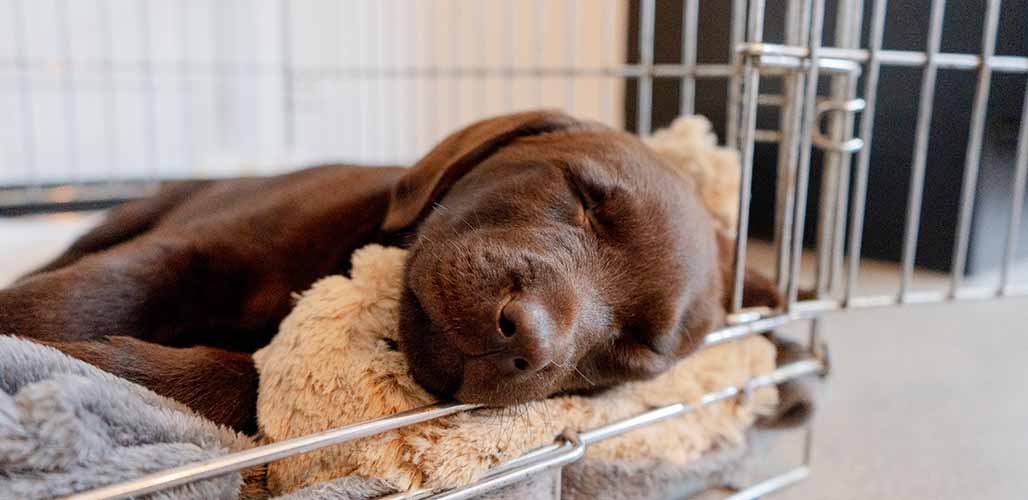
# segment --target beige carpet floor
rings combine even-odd
[[[834,367],[816,418],[812,477],[776,497],[795,499],[1028,499],[1028,300],[1015,300],[916,306],[834,314],[825,318],[824,329]],[[0,241],[4,242],[0,258],[0,283],[8,283],[19,274],[49,259],[97,218],[94,214],[0,219]],[[896,287],[895,265],[870,262],[861,269],[861,291],[886,293]],[[918,272],[918,286],[930,287],[944,284],[942,276]],[[788,459],[799,458],[798,434],[779,452]],[[754,245],[753,262],[770,263],[771,253],[765,245]]]

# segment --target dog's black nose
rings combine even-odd
[[[528,295],[518,295],[510,298],[502,305],[498,315],[496,333],[498,342],[504,344],[504,349],[495,358],[498,372],[514,375],[535,372],[547,366],[553,359],[552,345],[556,329],[553,319],[546,307],[540,300]]]

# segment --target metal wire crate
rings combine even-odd
[[[728,50],[719,62],[699,62],[697,32],[703,7],[698,0],[684,0],[680,22],[684,35],[678,63],[658,62],[654,54],[657,0],[638,1],[638,62],[629,63],[623,46],[628,3],[621,0],[499,3],[460,1],[421,3],[407,12],[396,1],[335,4],[337,17],[317,16],[346,34],[347,65],[307,61],[295,24],[313,14],[288,1],[262,2],[250,14],[221,2],[158,4],[141,0],[127,4],[142,47],[137,55],[118,54],[112,39],[100,44],[98,60],[72,58],[69,3],[55,0],[49,28],[56,38],[52,58],[32,56],[27,1],[7,0],[12,37],[2,68],[7,98],[19,119],[4,135],[9,157],[25,167],[1,180],[0,204],[17,205],[136,196],[155,181],[169,176],[238,174],[238,169],[219,166],[245,159],[264,165],[292,165],[307,156],[345,156],[363,162],[408,162],[449,129],[480,115],[552,104],[620,126],[626,89],[634,89],[637,131],[645,135],[652,128],[654,83],[670,79],[680,82],[680,111],[688,114],[696,110],[698,80],[723,81],[727,88],[726,143],[741,150],[743,169],[732,311],[728,325],[706,336],[710,345],[803,321],[810,323],[809,359],[778,368],[773,374],[710,394],[697,404],[671,405],[569,437],[498,467],[475,485],[448,492],[414,491],[399,497],[466,498],[577,460],[592,443],[762,386],[826,371],[828,362],[819,338],[819,319],[825,314],[864,308],[1028,295],[1028,284],[1013,282],[1028,168],[1028,84],[1017,132],[1005,243],[996,284],[967,285],[966,271],[993,74],[1028,75],[1027,55],[996,55],[1002,1],[985,0],[978,53],[942,52],[946,1],[931,0],[924,51],[885,48],[887,0],[788,0],[780,14],[784,30],[780,37],[765,36],[770,11],[763,0],[732,0]],[[869,297],[858,293],[867,194],[878,97],[881,92],[902,92],[919,99],[897,291]],[[914,274],[937,79],[940,70],[974,73],[975,81],[948,286],[938,290],[914,290]],[[220,457],[75,496],[81,499],[115,498],[158,490],[470,409],[472,405],[444,404]],[[760,143],[776,143],[775,274],[789,301],[782,312],[741,309],[753,173],[756,150]],[[177,57],[156,57],[153,32],[158,8],[181,26],[206,15],[211,29],[247,20],[266,29],[274,56],[231,59],[224,34],[213,35],[209,58],[185,30],[161,43],[179,47]],[[43,80],[54,84],[56,126],[64,130],[54,147],[63,151],[68,165],[61,176],[44,173],[37,85]],[[99,95],[100,137],[97,159],[122,160],[95,178],[81,172],[89,156],[81,153],[83,124],[78,101],[91,91]],[[806,453],[797,467],[736,494],[733,498],[756,498],[804,479],[810,472],[809,426]],[[113,110],[126,94],[139,101],[140,142],[136,156],[122,154],[123,115]],[[264,128],[246,129],[246,116],[231,107],[257,100],[228,95],[249,85],[264,85],[271,100],[262,104]],[[920,90],[883,88],[879,80],[884,67],[920,70]],[[816,235],[814,281],[801,280],[805,233]],[[818,199],[807,199],[814,156],[822,157]],[[95,14],[99,27],[111,27],[112,2],[100,0]],[[253,159],[234,154],[265,139],[274,145]],[[192,126],[197,98],[209,105],[199,133]],[[158,116],[165,112],[179,115],[172,140]],[[601,49],[587,58],[581,51],[583,37],[593,37]],[[179,98],[179,110],[162,110],[161,91]],[[762,109],[778,121],[775,127],[757,127]],[[150,169],[123,168],[130,156]],[[403,30],[374,29],[393,22],[406,23]],[[328,128],[342,138],[327,141],[319,131]],[[807,206],[816,207],[816,226],[807,220]],[[813,288],[815,298],[801,300],[799,290]],[[831,40],[825,40],[826,23],[834,18]],[[197,97],[196,89],[207,87],[209,96]],[[82,87],[95,76],[95,89]]]

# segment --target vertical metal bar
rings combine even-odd
[[[808,352],[812,358],[817,359],[817,351],[820,345],[822,336],[821,333],[824,326],[822,317],[816,317],[810,321],[810,327],[808,335]],[[804,428],[802,463],[807,466],[812,465],[813,451],[814,427],[814,419],[809,417]]]
[[[788,307],[791,310],[797,300],[800,283],[800,270],[802,255],[808,181],[812,148],[811,142],[817,114],[815,110],[818,87],[820,46],[822,41],[822,33],[824,13],[824,0],[813,0],[809,41],[809,67],[806,77],[801,134],[800,158],[797,170],[796,202],[792,240],[792,249],[790,271],[790,279],[787,292]]]
[[[865,82],[864,98],[866,103],[862,117],[860,135],[864,145],[857,157],[857,168],[854,181],[854,191],[850,213],[849,258],[844,301],[847,306],[852,299],[857,285],[861,253],[863,224],[866,202],[866,194],[873,135],[877,92],[880,73],[880,55],[883,40],[887,0],[875,0],[872,15],[872,21],[869,42],[869,56],[867,76]]]
[[[801,107],[797,105],[803,98],[803,83],[798,71],[789,71],[783,77],[783,103],[779,110],[782,138],[778,145],[778,155],[774,244],[776,255],[776,280],[779,290],[786,291],[789,272],[792,225],[795,196],[796,169],[799,145],[800,113]],[[802,28],[809,26],[809,3],[805,0],[789,0],[786,12],[786,43],[790,45],[806,45],[807,30]]]
[[[637,115],[637,133],[641,136],[646,136],[650,134],[652,123],[652,91],[653,79],[652,74],[654,58],[655,0],[642,0],[640,17],[639,38],[640,64],[643,68],[644,74],[638,78]]]
[[[733,64],[733,71],[729,82],[726,115],[726,145],[730,148],[737,148],[740,132],[739,127],[741,73],[744,66],[742,56],[737,51],[744,38],[745,21],[747,15],[745,11],[746,0],[732,0],[730,37],[728,59]]]
[[[833,233],[831,239],[831,261],[828,268],[830,273],[828,286],[833,291],[837,290],[842,281],[845,249],[845,233],[849,200],[852,163],[853,158],[852,153],[839,153],[839,170],[837,195],[834,201],[835,205],[834,213],[835,217],[832,226]],[[857,98],[858,75],[848,75],[843,84],[843,94],[847,101]],[[847,112],[842,120],[842,130],[839,136],[842,141],[853,135],[855,124],[855,115]],[[857,33],[861,27],[857,26]],[[860,44],[858,40],[853,43]]]
[[[63,68],[62,73],[63,118],[65,127],[65,146],[69,168],[76,181],[82,181],[78,163],[78,140],[75,77],[75,67],[71,52],[70,32],[71,28],[67,0],[58,0],[55,4],[58,44],[60,49]]]
[[[965,158],[964,175],[956,240],[954,248],[954,260],[951,273],[950,298],[955,297],[963,281],[970,241],[970,228],[972,221],[981,152],[990,91],[991,77],[990,63],[994,53],[999,21],[1000,0],[988,0],[977,83],[972,110],[972,116],[968,143]]]
[[[1013,190],[1011,202],[1011,213],[1008,227],[1007,238],[1001,272],[1001,277],[999,287],[999,294],[1005,294],[1010,284],[1009,280],[1011,271],[1016,257],[1026,185],[1026,178],[1028,178],[1028,81],[1026,81],[1025,92],[1022,107],[1022,112],[1015,164],[1015,173],[1013,183]]]
[[[940,50],[941,36],[945,7],[945,0],[933,0],[931,8],[931,16],[926,53],[926,64],[923,71],[919,110],[916,128],[915,146],[906,213],[906,222],[902,254],[901,277],[898,299],[902,302],[909,289],[915,260],[927,156],[927,149],[929,141],[937,71],[936,58]]]
[[[568,67],[571,73],[567,76],[566,87],[566,110],[573,113],[575,108],[575,90],[576,80],[573,73],[576,65],[578,46],[577,0],[567,0],[568,32],[569,47],[568,52]]]
[[[684,0],[683,9],[682,34],[682,50],[681,63],[688,68],[690,73],[695,71],[697,59],[699,0]],[[681,78],[680,115],[692,115],[695,111],[695,77],[691,74]]]
[[[27,50],[27,42],[25,26],[26,21],[23,0],[13,0],[12,5],[12,15],[14,27],[14,39],[16,58],[16,66],[18,74],[17,83],[21,121],[20,125],[24,156],[23,160],[27,170],[27,184],[33,189],[38,189],[40,182],[36,154],[36,133],[34,121],[35,115],[32,94],[29,83],[29,72]]]
[[[153,55],[151,50],[149,8],[147,0],[141,0],[137,2],[138,10],[136,11],[141,45],[141,68],[143,79],[144,107],[144,159],[150,172],[148,180],[155,181],[159,178],[160,172],[159,160],[156,149],[156,100],[152,63]]]
[[[290,0],[281,0],[280,5],[280,40],[281,64],[282,96],[281,109],[283,124],[283,145],[288,155],[295,147],[295,131],[294,70],[292,60],[292,20]]]
[[[843,244],[841,234],[845,222],[846,200],[848,192],[851,152],[826,152],[824,156],[824,166],[820,193],[817,248],[818,252],[818,264],[816,270],[816,289],[819,296],[823,296],[833,289],[837,279],[836,265],[840,263]],[[863,0],[844,0],[839,3],[836,18],[835,47],[854,48],[858,45],[863,13]],[[831,77],[831,99],[835,101],[849,101],[855,97],[857,81],[855,75],[837,74]],[[852,134],[854,119],[853,113],[831,112],[829,116],[829,135],[835,141],[840,142]]]
[[[754,138],[756,126],[757,102],[760,80],[758,63],[748,56],[744,62],[743,72],[745,79],[742,100],[742,121],[743,127],[740,139],[742,152],[739,205],[736,242],[734,256],[731,312],[735,312],[742,308],[747,244],[754,150]],[[749,8],[747,40],[751,43],[762,42],[765,4],[764,0],[750,0]]]

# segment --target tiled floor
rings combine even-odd
[[[1028,300],[907,307],[843,313],[827,316],[824,327],[832,352],[833,371],[817,416],[812,477],[781,496],[792,499],[992,499],[1025,498],[1028,484]],[[95,214],[0,219],[0,239],[5,247],[0,256],[0,283],[6,283],[49,258],[98,218]],[[861,291],[872,293],[890,292],[896,285],[893,264],[869,263],[861,269]],[[931,286],[944,283],[942,276],[919,272],[918,285]],[[770,262],[771,255],[766,246],[753,245],[753,262]]]

